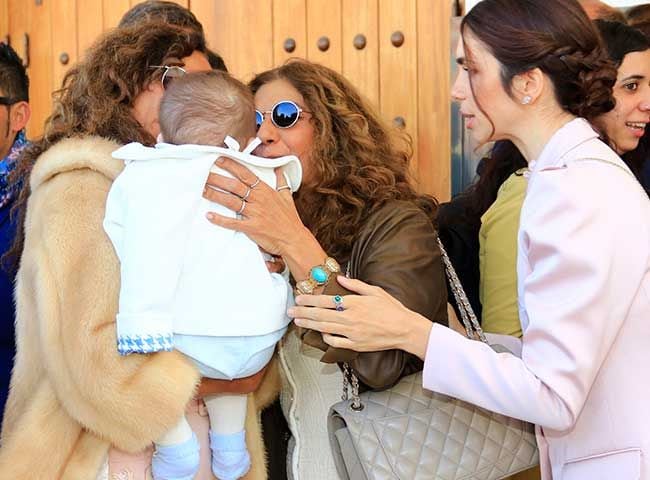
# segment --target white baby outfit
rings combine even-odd
[[[251,154],[259,139],[240,152],[238,143],[227,136],[228,148],[208,146],[158,144],[152,148],[133,142],[115,151],[112,157],[125,160],[125,169],[114,182],[107,198],[104,228],[111,240],[121,263],[121,285],[117,323],[117,341],[119,354],[148,353],[176,348],[193,359],[205,377],[227,379],[240,378],[256,373],[269,361],[276,343],[283,335],[290,320],[286,315],[287,304],[293,300],[287,281],[282,275],[268,272],[262,252],[245,234],[216,226],[207,220],[206,213],[211,212],[234,218],[236,214],[224,207],[203,198],[202,194],[209,171],[231,176],[213,164],[219,156],[229,157],[246,166],[274,189],[276,185],[275,167],[281,167],[288,185],[295,192],[300,184],[302,173],[300,162],[294,155],[268,160]]]

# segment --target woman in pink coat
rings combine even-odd
[[[343,297],[344,312],[336,312],[331,296],[298,296],[298,306],[290,311],[299,326],[319,330],[329,345],[360,351],[400,348],[424,358],[424,387],[465,400],[485,408],[536,424],[543,479],[581,480],[650,479],[650,381],[643,369],[650,361],[650,202],[628,168],[585,120],[613,109],[612,90],[617,72],[607,63],[596,31],[575,0],[483,0],[464,18],[457,56],[462,68],[451,91],[473,136],[481,142],[503,139],[511,140],[529,162],[530,178],[519,225],[517,266],[519,307],[522,330],[521,357],[495,351],[411,312],[384,291],[355,280],[339,278],[341,285],[361,295]],[[649,120],[647,115],[627,127],[641,136]],[[638,79],[646,89],[650,78]],[[445,358],[444,369],[435,359]]]

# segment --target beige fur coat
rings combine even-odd
[[[106,197],[112,182],[122,169],[122,163],[109,155],[120,145],[96,137],[61,141],[40,156],[34,168],[30,181],[32,192],[27,209],[25,246],[16,287],[17,315],[17,355],[12,377],[10,394],[4,416],[0,454],[0,479],[77,480],[95,479],[111,445],[126,451],[139,452],[178,421],[199,380],[194,365],[177,351],[122,357],[117,354],[115,320],[119,290],[119,264],[111,244],[102,227]],[[264,450],[256,408],[250,408],[246,424],[253,466],[246,478],[250,480],[266,480]],[[249,404],[261,409],[273,400],[279,385],[276,368],[272,368]]]

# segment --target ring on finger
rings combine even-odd
[[[257,177],[255,182],[253,184],[249,185],[249,187],[251,190],[258,186],[261,181],[259,177]]]
[[[332,300],[333,300],[335,307],[336,311],[341,311],[345,310],[345,308],[343,304],[343,297],[339,295],[335,295]]]
[[[239,215],[242,215],[246,207],[247,203],[243,198],[242,200],[242,204],[240,208],[236,213]]]
[[[249,197],[252,191],[252,187],[247,187],[247,189],[243,197],[241,197],[243,201],[246,201]]]
[[[291,187],[288,185],[281,185],[283,186],[279,186],[276,190],[279,192],[286,189],[291,190]]]

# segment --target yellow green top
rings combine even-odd
[[[521,210],[527,186],[527,179],[524,175],[525,168],[514,173],[503,183],[498,192],[496,200],[481,218],[482,223],[479,235],[480,248],[479,253],[480,279],[479,293],[482,306],[482,326],[485,332],[511,335],[521,337],[522,333],[518,312],[517,275],[516,267],[517,257],[517,241]]]

